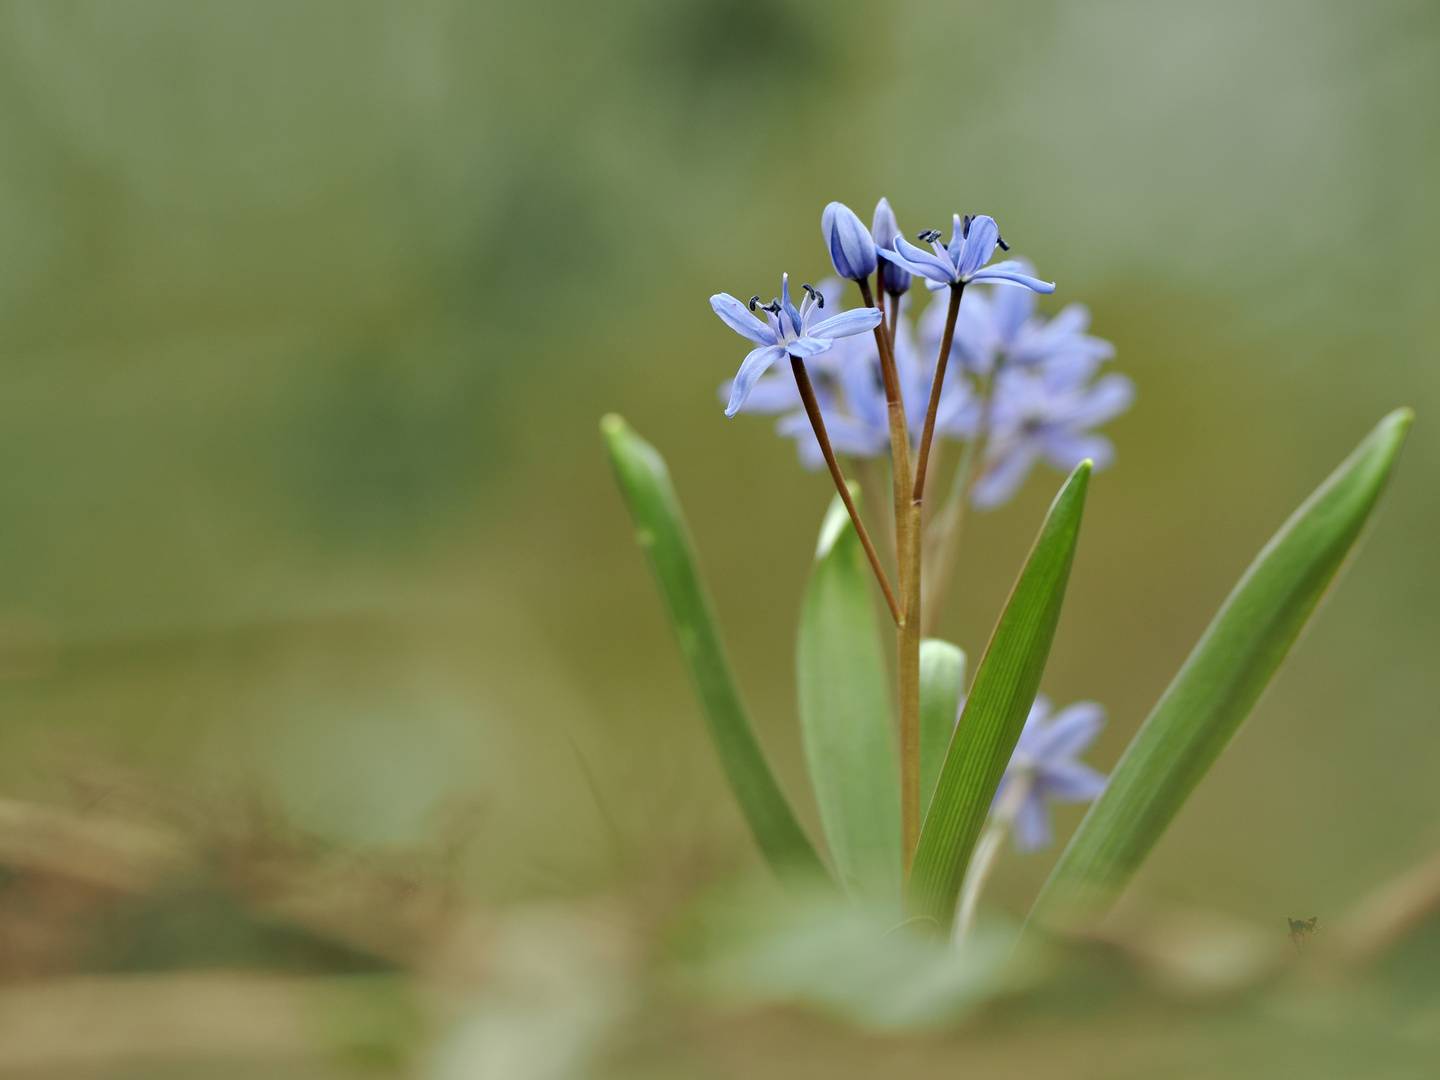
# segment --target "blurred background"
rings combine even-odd
[[[649,933],[702,890],[759,864],[718,768],[601,450],[598,417],[619,411],[668,457],[757,727],[806,823],[819,834],[795,721],[792,634],[829,480],[803,471],[763,418],[724,419],[716,393],[744,351],[707,308],[711,292],[771,295],[782,269],[811,281],[829,272],[818,219],[831,198],[869,214],[886,194],[907,233],[982,211],[1059,287],[1048,307],[1081,300],[1139,388],[1135,408],[1109,427],[1119,461],[1098,478],[1044,692],[1108,705],[1111,721],[1089,760],[1109,769],[1252,556],[1295,506],[1391,407],[1413,405],[1419,419],[1372,535],[1251,720],[1168,832],[1133,892],[1284,935],[1286,916],[1332,918],[1440,848],[1440,435],[1440,7],[1423,1],[1211,3],[670,0],[250,4],[10,1],[0,13],[0,885],[0,1070],[25,1075],[350,1075],[374,1070],[484,1076],[572,1076],[615,1015],[654,1016]],[[977,657],[1059,477],[1040,469],[1009,508],[974,519],[943,632]],[[742,1022],[754,1058],[704,1048],[730,1020],[670,1019],[622,1075],[743,1076],[826,1039],[786,1012]],[[1021,917],[1058,852],[1003,858],[988,901],[996,914]],[[464,975],[412,962],[460,910],[486,943]],[[865,1075],[965,1050],[962,1036],[869,1046]],[[553,962],[563,1005],[523,1012],[503,979]],[[999,1040],[986,1061],[1015,1075],[1093,1075],[1037,1055],[1011,1061]],[[198,1011],[193,1045],[158,1023],[153,1045],[134,1033],[180,1004]],[[512,1059],[492,1031],[534,1035]],[[430,1007],[440,984],[471,1011]]]

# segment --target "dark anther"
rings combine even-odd
[[[928,229],[917,234],[917,238],[923,242],[933,242],[939,240],[942,234],[938,229]]]
[[[1003,250],[1008,252],[1010,250],[1010,246],[997,234],[997,245]]]
[[[781,304],[779,299],[775,298],[767,305],[762,305],[763,309],[768,311],[778,316],[781,312]]]
[[[807,283],[802,285],[802,289],[812,297],[817,307],[823,309],[824,305],[824,297],[813,287]]]
[[[962,239],[968,239],[968,233],[972,218],[969,214],[963,216],[961,224],[961,233]]]
[[[760,298],[758,294],[751,297],[747,306],[752,313],[756,311]]]

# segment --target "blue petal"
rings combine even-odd
[[[743,404],[757,381],[769,369],[772,364],[786,355],[786,349],[777,345],[767,345],[754,350],[746,356],[735,379],[729,403],[725,410],[726,417],[733,417]]]
[[[1042,281],[1013,268],[1019,264],[1003,262],[978,270],[969,279],[973,283],[986,282],[1022,286],[1044,294],[1054,293],[1055,283]]]
[[[1016,815],[1013,823],[1015,847],[1023,853],[1032,853],[1049,846],[1053,841],[1053,829],[1050,812],[1040,792],[1036,789],[1025,799]]]
[[[1019,338],[1022,330],[1034,315],[1036,310],[1036,294],[1030,289],[996,289],[991,297],[990,312],[995,332],[1005,345],[1012,348]],[[1030,272],[1029,264],[1022,264],[1022,272]]]
[[[834,346],[833,338],[811,334],[788,343],[784,347],[790,355],[802,358],[812,357],[828,351]]]
[[[782,287],[781,306],[782,312],[789,324],[789,334],[798,335],[802,333],[802,319],[798,310],[791,300],[788,287],[788,273],[783,273],[782,278]]]
[[[953,265],[932,251],[927,251],[908,242],[901,235],[895,238],[896,252],[881,252],[882,257],[902,266],[913,274],[932,280],[950,284],[958,280]]]
[[[1112,372],[1097,380],[1088,390],[1084,397],[1065,417],[1068,427],[1081,429],[1096,427],[1123,413],[1133,402],[1135,395],[1135,386],[1127,376]]]
[[[1104,790],[1106,783],[1105,775],[1085,764],[1074,761],[1066,761],[1045,766],[1039,770],[1039,782],[1045,796],[1059,802],[1088,802],[1098,797]]]
[[[1045,432],[1041,440],[1046,460],[1059,471],[1068,472],[1088,457],[1092,462],[1094,471],[1100,471],[1112,464],[1115,456],[1113,442],[1102,435],[1077,433],[1063,430],[1052,429]]]
[[[747,414],[758,415],[777,415],[800,407],[801,403],[797,387],[789,374],[777,372],[757,381],[751,389],[739,411]],[[722,402],[728,402],[733,393],[734,379],[725,381],[721,386],[719,395]]]
[[[721,319],[734,330],[755,343],[762,345],[775,345],[777,338],[769,325],[755,317],[743,303],[729,294],[721,293],[710,297],[711,307]]]
[[[870,233],[852,210],[838,202],[830,202],[822,213],[822,233],[826,240],[835,270],[841,277],[857,281],[873,273],[877,264],[875,245]]]
[[[955,261],[959,275],[962,279],[969,280],[989,261],[993,254],[999,238],[998,227],[992,217],[979,215],[971,219],[967,235],[959,256]]]
[[[1029,440],[1022,442],[991,460],[972,490],[971,503],[977,510],[989,510],[997,508],[1011,499],[1032,469],[1038,456],[1038,448]]]
[[[1072,335],[1083,335],[1088,328],[1090,321],[1090,312],[1083,303],[1072,302],[1062,309],[1044,326],[1044,333],[1058,337]],[[1098,342],[1102,339],[1090,339]],[[1032,268],[1025,266],[1027,271]],[[1109,342],[1102,342],[1108,346]]]
[[[894,242],[900,231],[896,217],[887,199],[882,197],[876,205],[871,232],[873,241],[877,249],[894,249]]]
[[[1048,728],[1048,720],[1052,707],[1051,700],[1045,694],[1037,694],[1030,708],[1014,751],[1011,757],[1022,756],[1033,762],[1040,759],[1044,741]]]
[[[847,337],[871,330],[881,322],[884,314],[877,308],[860,308],[842,312],[810,328],[809,337]]]
[[[1106,714],[1104,707],[1094,702],[1082,701],[1070,705],[1058,712],[1051,723],[1044,729],[1033,748],[1035,758],[1044,762],[1077,757],[1087,749],[1099,734],[1105,722]]]
[[[832,447],[837,454],[857,458],[873,458],[883,456],[888,453],[890,446],[888,427],[876,427],[844,415],[825,413],[824,417]]]
[[[954,265],[959,266],[962,258],[966,241],[963,229],[964,225],[962,215],[955,213],[953,217],[952,237],[946,249],[948,256]]]

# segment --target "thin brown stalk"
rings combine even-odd
[[[849,488],[833,452],[813,388],[803,361],[800,357],[790,356],[792,369],[801,398],[838,492],[847,510],[894,618],[898,625],[902,620],[902,613],[879,557],[851,496]]]
[[[951,294],[925,421],[918,453],[913,493],[914,502],[919,503],[923,500],[926,469],[945,375],[953,340],[955,326],[964,286],[962,282],[951,286]]]
[[[897,621],[897,715],[900,762],[902,839],[902,870],[907,883],[919,836],[921,820],[919,745],[919,658],[921,602],[921,533],[918,509],[909,495],[912,481],[909,438],[903,401],[890,335],[881,324],[874,329],[886,394],[892,453],[892,471],[896,530],[897,576],[904,607]],[[876,307],[868,279],[858,282],[866,306]]]
[[[930,527],[925,543],[924,562],[929,567],[924,602],[923,633],[928,636],[933,634],[947,595],[956,563],[972,490],[981,473],[993,417],[994,391],[1001,362],[997,361],[996,368],[982,386],[982,409],[980,430],[966,443],[943,510]]]
[[[866,504],[873,524],[882,535],[882,542],[886,547],[886,552],[893,560],[896,555],[894,524],[883,512],[883,508],[890,502],[880,473],[873,459],[854,459],[851,464],[860,481],[863,500]]]

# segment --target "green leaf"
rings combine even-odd
[[[742,811],[766,859],[779,872],[824,872],[823,865],[795,816],[768,763],[736,687],[707,596],[696,567],[691,542],[663,458],[619,417],[610,413],[600,423],[616,476],[634,522],[636,539],[646,553],[725,772]]]
[[[920,645],[920,731],[921,807],[927,808],[955,727],[966,666],[966,655],[959,647],[940,639],[925,639]]]
[[[1103,914],[1126,885],[1197,784],[1241,726],[1304,627],[1358,539],[1387,482],[1414,414],[1406,408],[1391,413],[1299,508],[1268,543],[1238,583],[1118,763],[1103,796],[1093,805],[1037,900],[1034,917],[1051,926],[1073,926]]]
[[[803,601],[797,644],[797,682],[801,727],[810,775],[830,850],[842,884],[853,898],[898,909],[901,877],[899,784],[886,668],[876,625],[870,566],[843,502],[836,495],[822,524],[812,575]]]
[[[907,893],[907,909],[912,917],[931,919],[946,933],[954,917],[956,901],[970,855],[1036,694],[1054,636],[1072,564],[1091,470],[1088,459],[1077,467],[1057,494],[981,659],[961,717],[950,744],[920,836]]]

